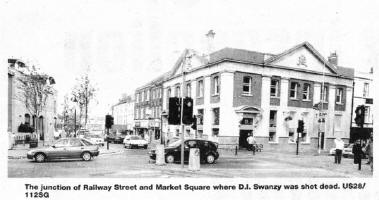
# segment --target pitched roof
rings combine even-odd
[[[230,60],[246,62],[255,63],[263,63],[264,61],[264,53],[253,51],[231,48],[227,47],[218,51],[211,53],[209,63],[220,62],[218,61],[226,60]]]
[[[268,64],[270,64],[275,61],[276,61],[289,54],[303,47],[307,48],[320,62],[325,63],[325,64],[332,72],[337,73],[337,68],[330,63],[308,42],[306,41],[293,47],[287,50],[286,50],[279,54],[268,59],[263,63]]]
[[[349,68],[345,67],[337,66],[337,73],[340,75],[350,78],[354,78],[354,76],[355,72],[353,68]]]

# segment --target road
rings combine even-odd
[[[200,171],[193,172],[188,170],[188,165],[183,169],[180,164],[170,164],[162,166],[158,166],[153,163],[149,163],[148,150],[142,149],[124,149],[119,144],[120,152],[115,154],[102,155],[88,162],[79,160],[55,161],[40,163],[25,159],[8,159],[8,173],[9,177],[57,177],[64,178],[83,177],[88,178],[92,177],[101,178],[105,177],[110,178],[130,177],[131,178],[159,178],[182,177],[215,177],[226,178],[239,177],[243,178],[254,177],[269,177],[273,178],[278,177],[332,177],[336,178],[345,177],[369,177],[373,174],[369,171],[368,166],[363,165],[363,171],[357,171],[351,163],[351,159],[342,161],[344,165],[338,166],[334,165],[332,157],[324,156],[313,157],[305,156],[300,158],[289,155],[280,159],[276,154],[262,152],[252,156],[250,152],[245,152],[239,153],[236,157],[232,152],[220,153],[220,157],[216,164],[202,164]]]

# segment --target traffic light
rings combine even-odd
[[[109,115],[106,115],[105,118],[105,127],[108,129],[112,128],[113,123],[114,125],[114,120],[113,116]]]
[[[188,97],[187,97],[182,101],[184,102],[183,107],[183,116],[182,123],[188,125],[192,124],[193,122],[193,102],[192,98]]]
[[[364,117],[365,109],[364,105],[359,105],[361,106],[357,106],[355,112],[356,116],[355,116],[354,120],[357,125],[357,126],[362,127],[363,127],[364,123]]]
[[[180,124],[181,112],[181,99],[180,99],[176,97],[170,97],[169,100],[168,120],[168,124],[173,125],[178,125]]]
[[[299,133],[303,133],[304,131],[304,121],[302,120],[298,120],[298,125],[297,132]]]
[[[191,127],[192,129],[197,130],[197,119],[195,115],[193,117],[193,122]]]

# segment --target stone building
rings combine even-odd
[[[23,77],[27,76],[31,66],[26,65],[23,61],[16,59],[8,59],[8,132],[15,133],[16,139],[24,141],[28,138],[37,138],[47,144],[53,142],[54,138],[54,133],[57,122],[56,110],[57,92],[54,90],[52,94],[47,97],[45,107],[44,106],[38,118],[26,108],[24,93],[20,87]],[[22,131],[19,126],[31,127],[39,131],[33,133]],[[53,78],[46,75],[46,84],[56,84]]]
[[[194,99],[194,113],[200,117],[197,131],[192,130],[188,125],[185,129],[185,137],[201,137],[216,140],[222,148],[246,147],[246,138],[250,133],[254,134],[258,142],[264,145],[265,149],[291,152],[296,150],[296,141],[298,136],[300,143],[300,151],[327,150],[334,146],[333,140],[338,136],[347,142],[349,138],[349,126],[351,118],[352,94],[354,70],[338,66],[334,59],[333,55],[326,60],[309,42],[304,42],[278,54],[271,54],[240,49],[226,48],[214,52],[208,55],[203,55],[193,50],[185,50],[171,71],[167,74],[162,86],[164,90],[163,95],[163,109],[168,111],[168,97],[179,96],[184,88],[186,95]],[[169,125],[164,131],[170,137],[180,136],[181,130],[179,126]],[[301,135],[297,133],[298,120],[304,120],[304,131]],[[186,71],[183,84],[182,68]]]

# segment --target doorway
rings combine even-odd
[[[323,150],[324,148],[324,141],[325,133],[323,132],[319,132],[319,136],[318,134],[319,140],[319,144],[318,142],[319,146],[318,147]]]
[[[247,148],[248,146],[247,137],[250,136],[248,135],[252,133],[252,130],[240,130],[239,141],[239,148]]]

